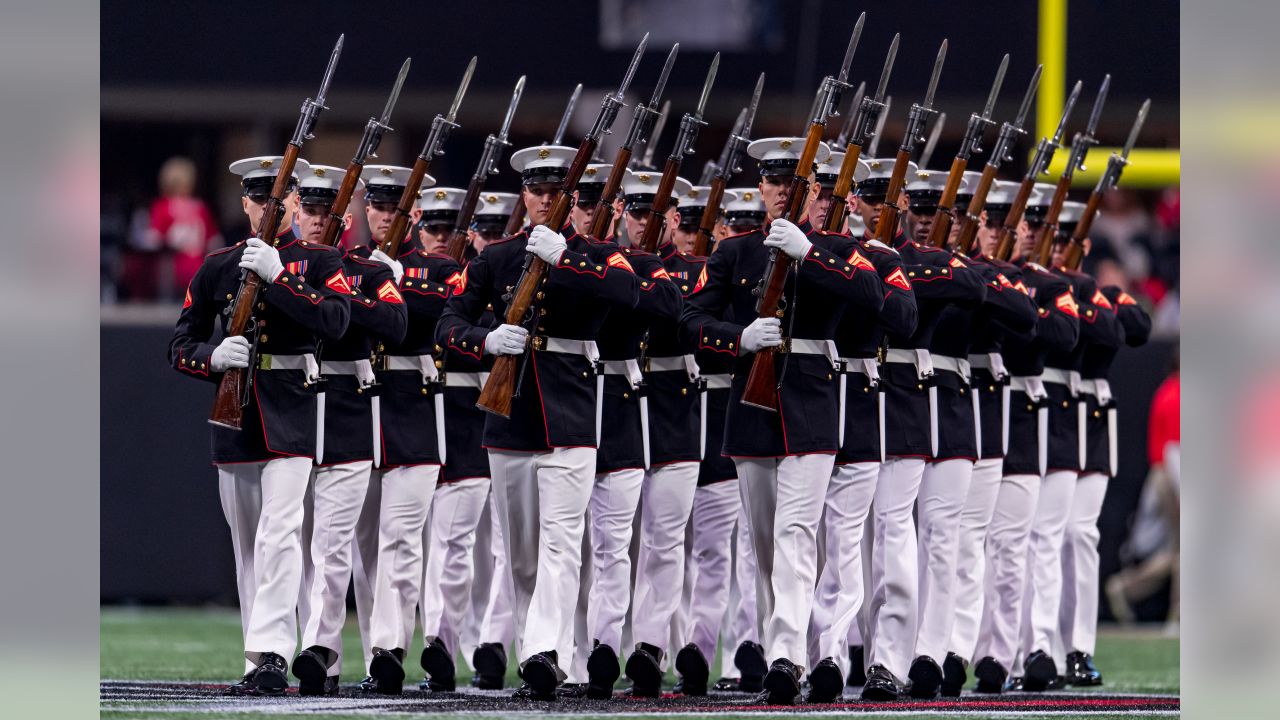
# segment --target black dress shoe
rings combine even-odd
[[[793,705],[801,689],[800,682],[803,672],[802,668],[784,657],[773,662],[763,680],[764,692],[763,700],[768,705]]]
[[[844,678],[838,666],[832,658],[824,658],[813,669],[809,675],[809,687],[805,702],[814,703],[832,703],[842,698],[844,683]]]
[[[608,699],[612,697],[615,683],[621,674],[620,662],[616,653],[610,645],[602,644],[596,639],[587,661],[588,681],[585,695],[590,699]]]
[[[1008,679],[1004,687],[1004,691],[1009,692],[1019,692],[1024,691],[1024,676],[1013,676]]]
[[[547,692],[540,692],[527,683],[525,683],[513,693],[512,697],[515,699],[545,701],[553,701],[557,699],[557,695],[555,691]]]
[[[1098,686],[1103,684],[1101,673],[1095,666],[1091,655],[1080,651],[1073,651],[1067,655],[1066,663],[1067,667],[1066,681],[1074,686]]]
[[[563,699],[579,699],[587,696],[588,683],[563,683],[556,691],[557,697]]]
[[[687,696],[705,696],[707,692],[707,685],[709,678],[709,667],[706,659],[696,644],[690,643],[681,649],[677,654],[675,661],[675,669],[681,678],[674,691]]]
[[[365,676],[357,685],[358,689],[363,692],[377,692],[377,682],[370,676]]]
[[[500,643],[481,643],[473,653],[473,665],[476,671],[472,679],[472,686],[481,689],[499,690],[504,688],[507,669],[507,661],[506,648]]]
[[[975,665],[974,673],[977,680],[976,691],[980,693],[989,693],[998,694],[1004,691],[1008,673],[1003,665],[990,656],[986,656]]]
[[[555,651],[546,651],[534,654],[520,666],[521,675],[534,699],[554,699],[556,690],[566,677],[565,673],[559,668]]]
[[[1023,689],[1032,692],[1040,692],[1049,689],[1049,685],[1058,675],[1056,664],[1051,656],[1040,650],[1037,650],[1028,655],[1024,664]]]
[[[722,677],[712,685],[711,689],[721,692],[742,692],[739,678],[729,677]]]
[[[427,640],[420,657],[420,664],[429,677],[428,683],[428,690],[435,692],[451,692],[456,690],[456,670],[452,655],[439,637],[432,637]]]
[[[227,695],[240,696],[248,696],[257,694],[256,688],[253,681],[253,676],[257,669],[248,672],[237,682],[229,685],[224,688],[223,693]]]
[[[398,695],[402,693],[405,672],[402,661],[403,653],[401,649],[389,650],[374,648],[373,657],[370,664],[370,675],[374,683],[374,692],[387,695]]]
[[[664,652],[656,646],[642,642],[636,644],[635,648],[628,658],[625,669],[626,676],[633,684],[629,695],[635,697],[658,698],[661,694],[661,686],[663,675],[661,664]]]
[[[943,676],[941,687],[941,695],[948,697],[959,697],[964,686],[967,681],[967,661],[962,658],[954,652],[948,652],[942,666]]]
[[[253,684],[259,695],[283,695],[288,687],[288,665],[283,657],[275,653],[267,652],[262,655],[261,662],[253,673]]]
[[[860,697],[864,700],[875,701],[894,701],[898,699],[901,693],[901,683],[887,668],[880,664],[876,664],[868,668],[867,678]]]
[[[292,673],[299,681],[299,694],[305,696],[333,694],[336,690],[336,681],[332,693],[328,689],[330,658],[336,659],[336,652],[321,646],[314,646],[301,651],[295,659],[291,668]]]
[[[769,666],[764,654],[763,647],[758,643],[744,640],[735,651],[734,664],[741,673],[739,684],[740,691],[748,693],[758,693],[764,689],[763,682],[765,674],[768,672]]]
[[[910,684],[909,696],[916,699],[932,699],[936,697],[942,682],[943,676],[942,670],[935,660],[928,656],[919,656],[912,664],[909,670],[908,677]]]
[[[846,680],[846,684],[851,687],[857,687],[865,685],[867,678],[865,666],[865,659],[864,646],[856,645],[849,648],[851,662],[849,675]]]

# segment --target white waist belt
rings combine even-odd
[[[928,350],[922,349],[889,349],[885,355],[884,363],[893,363],[910,364],[915,366],[919,380],[933,376],[933,366],[931,356]]]
[[[931,360],[935,371],[940,370],[952,372],[959,375],[967,381],[970,379],[970,364],[967,358],[963,358],[941,355],[931,354]]]
[[[383,357],[382,369],[386,371],[416,371],[421,373],[424,383],[436,382],[439,375],[432,354],[410,356],[388,355]]]
[[[1099,402],[1104,405],[1110,404],[1112,397],[1113,397],[1109,386],[1109,382],[1105,379],[1095,379],[1091,380],[1081,380],[1079,388],[1081,393],[1091,395],[1097,398]]]
[[[841,358],[840,361],[843,367],[844,372],[865,375],[869,380],[872,386],[878,385],[879,380],[878,367],[875,358]]]
[[[780,350],[793,354],[822,355],[827,357],[835,367],[838,356],[834,341],[822,339],[785,338]]]
[[[595,340],[578,340],[548,337],[534,337],[533,349],[540,351],[579,355],[585,357],[594,362],[599,361],[599,355]]]
[[[688,355],[646,358],[642,369],[646,372],[667,372],[684,371],[688,376],[691,382],[697,380],[700,374],[694,355]]]
[[[323,375],[344,376],[356,376],[360,386],[365,387],[374,384],[375,378],[371,362],[366,359],[353,361],[321,361],[321,371]]]
[[[444,383],[445,387],[464,387],[469,388],[482,389],[488,378],[488,373],[476,372],[445,372]]]
[[[714,375],[705,375],[701,377],[706,381],[708,390],[712,390],[731,389],[732,379],[729,374],[716,374]]]
[[[604,375],[613,375],[626,377],[633,389],[637,388],[643,381],[643,377],[640,371],[638,360],[632,359],[626,360],[607,360],[601,362]]]
[[[1002,381],[1010,376],[1003,362],[1002,354],[996,352],[984,354],[972,354],[968,356],[969,365],[973,369],[983,369],[988,370],[997,381]]]
[[[257,369],[266,371],[281,370],[292,370],[305,372],[308,381],[313,382],[320,377],[319,365],[312,353],[296,355],[261,354],[257,355]]]
[[[1046,367],[1041,375],[1043,381],[1067,386],[1073,396],[1080,394],[1082,381],[1079,371],[1070,371],[1057,368]]]
[[[1016,391],[1023,392],[1035,401],[1043,400],[1047,395],[1040,377],[1034,376],[1015,376],[1010,379],[1010,389]]]

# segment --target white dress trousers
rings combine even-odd
[[[992,522],[1001,483],[1003,457],[979,459],[974,465],[970,486],[961,515],[954,591],[955,615],[948,649],[975,664],[980,658],[974,655],[984,608],[984,594],[986,571],[986,542],[988,530]]]
[[[962,513],[968,495],[974,463],[966,459],[949,459],[929,463],[924,471],[917,502],[919,585],[919,618],[914,656],[929,656],[941,665],[949,648],[956,607],[955,582],[958,569],[958,546]]]
[[[381,474],[381,497],[379,513],[377,573],[374,578],[369,642],[373,648],[408,650],[413,639],[422,584],[423,570],[423,533],[440,469],[440,465],[413,465],[384,470]]]
[[[437,486],[431,502],[431,512],[424,534],[426,560],[424,564],[420,604],[423,637],[438,637],[452,655],[456,655],[461,648],[462,631],[470,605],[473,573],[473,551],[482,513],[488,499],[490,482],[488,478],[469,478]]]
[[[917,536],[912,514],[925,468],[925,461],[919,458],[889,457],[881,466],[873,501],[875,530],[872,551],[872,587],[865,658],[868,666],[880,663],[901,680],[905,680],[913,657],[918,618],[918,599]]]
[[[1076,485],[1062,553],[1063,571],[1063,589],[1061,606],[1059,614],[1062,646],[1066,652],[1079,651],[1092,655],[1095,651],[1097,628],[1099,588],[1099,560],[1098,545],[1100,534],[1097,523],[1104,501],[1108,483],[1107,475],[1095,472],[1081,475]]]
[[[1042,483],[1030,531],[1027,562],[1028,568],[1024,604],[1021,648],[1023,660],[1037,649],[1050,653],[1060,671],[1065,668],[1065,652],[1061,650],[1061,639],[1059,633],[1059,609],[1063,588],[1062,565],[1062,548],[1078,476],[1076,471],[1053,471],[1046,474]]]
[[[678,462],[654,467],[645,473],[642,487],[640,541],[636,570],[634,607],[632,613],[632,640],[637,643],[642,642],[667,650],[671,625],[680,608],[685,577],[685,532],[693,506],[700,464],[696,462]]]
[[[1042,481],[1039,475],[1020,474],[1004,476],[999,485],[995,506],[986,540],[986,571],[984,583],[984,606],[974,658],[980,659],[990,656],[1012,673],[1018,655],[1026,584],[1029,536]]]
[[[722,627],[725,623],[733,571],[733,536],[741,506],[737,479],[713,483],[695,490],[690,527],[692,534],[692,551],[689,558],[689,614],[685,641],[696,644],[709,664],[713,662]],[[731,656],[736,648],[726,642],[724,653]]]
[[[728,650],[722,653],[721,677],[740,677],[734,661],[735,650],[745,641],[759,643],[761,635],[761,619],[757,602],[756,579],[758,572],[746,509],[741,502],[740,481],[734,481],[734,486],[739,494],[739,513],[733,535],[733,571],[730,585],[729,604],[722,632],[722,646]]]

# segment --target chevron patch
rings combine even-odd
[[[1069,292],[1064,292],[1055,300],[1055,304],[1058,309],[1068,315],[1079,318],[1078,305]]]
[[[906,277],[901,268],[896,268],[890,275],[885,278],[884,282],[908,291],[912,289],[910,282]]]
[[[378,298],[385,302],[393,304],[403,304],[403,298],[393,280],[386,280],[378,289],[377,294]]]
[[[856,249],[851,254],[846,261],[847,262],[855,267],[862,269],[874,271],[875,269],[874,265]]]
[[[344,295],[352,295],[352,290],[343,272],[339,270],[325,282],[325,286],[337,293]]]
[[[616,251],[607,258],[607,265],[629,272],[634,273],[634,269],[622,254]]]

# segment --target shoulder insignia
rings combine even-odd
[[[969,267],[957,257],[953,256],[950,261],[949,265],[956,268],[964,268]]]
[[[446,283],[453,287],[453,295],[459,295],[465,292],[467,281],[467,271],[465,267],[463,270],[454,272],[446,279]]]
[[[1120,305],[1137,305],[1136,300],[1131,295],[1126,292],[1121,292],[1117,299],[1117,303]]]
[[[912,289],[910,282],[906,277],[901,268],[897,268],[885,278],[884,283],[895,286],[907,291]]]
[[[1096,290],[1092,299],[1092,303],[1096,306],[1112,310],[1114,310],[1114,307],[1108,298],[1099,290]]]
[[[997,272],[997,280],[1000,285],[1007,288],[1016,288],[1016,286],[1008,280],[1008,278],[1002,273]]]
[[[184,301],[182,307],[183,310],[190,308],[192,304],[192,297],[189,285],[185,294]]]
[[[393,280],[389,279],[384,281],[377,291],[377,295],[379,299],[385,302],[393,304],[403,304],[403,298]]]
[[[329,278],[325,282],[325,286],[334,291],[342,295],[351,295],[352,291],[351,287],[342,271],[338,270]]]
[[[696,293],[703,288],[708,278],[706,266],[704,265],[702,268],[696,283],[692,292]]]
[[[665,268],[659,267],[652,272],[651,278],[656,279],[670,280],[671,278]]]
[[[1079,318],[1078,306],[1075,300],[1069,292],[1064,292],[1056,298],[1055,305],[1059,310],[1072,317]]]
[[[857,268],[868,270],[875,271],[874,264],[864,256],[855,248],[851,255],[847,258],[846,262]]]
[[[608,256],[607,261],[607,265],[629,272],[634,273],[634,269],[623,255],[619,252],[615,252]]]
[[[1028,295],[1032,295],[1025,282],[1020,279],[1014,286],[1017,289],[1023,293]]]

